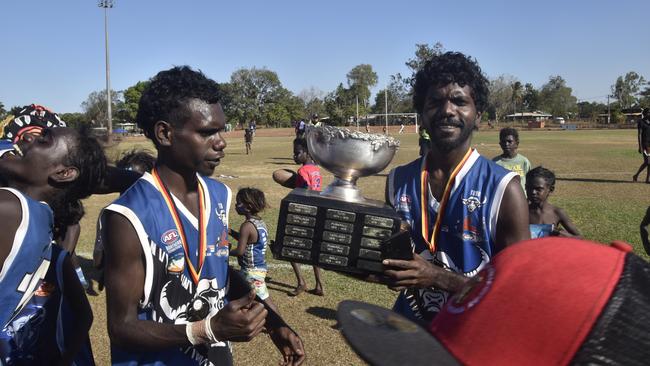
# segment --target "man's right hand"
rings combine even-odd
[[[211,319],[211,327],[216,339],[224,341],[226,340],[238,342],[246,342],[251,340],[256,336],[264,329],[265,321],[268,312],[261,303],[255,301],[255,291],[251,290],[248,294],[240,298],[230,302]]]

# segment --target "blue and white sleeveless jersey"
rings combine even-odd
[[[227,238],[228,226],[228,214],[232,196],[231,191],[226,185],[210,178],[198,176],[199,182],[207,193],[203,212],[207,220],[207,243],[206,253],[198,284],[194,284],[185,260],[185,255],[179,233],[168,207],[151,174],[147,173],[104,210],[115,211],[128,219],[134,228],[141,244],[145,262],[145,274],[143,294],[139,310],[139,319],[171,324],[186,324],[188,304],[194,299],[201,297],[210,305],[210,311],[213,315],[227,304],[226,294],[228,281],[228,264],[229,248]],[[213,363],[221,364],[231,362],[230,346],[228,342],[220,342],[207,347],[182,347],[153,352],[128,352],[112,345],[111,351],[113,364],[128,365],[209,365]],[[188,241],[189,253],[192,263],[198,263],[199,221],[177,198],[173,197]]]
[[[251,218],[249,221],[255,226],[258,236],[257,242],[248,244],[244,255],[237,259],[242,270],[267,270],[267,264],[265,260],[265,253],[267,248],[268,238],[268,230],[264,222],[259,219]]]
[[[468,276],[476,275],[490,260],[495,253],[495,242],[496,228],[500,205],[507,185],[516,174],[508,171],[482,156],[474,149],[460,169],[454,181],[441,223],[435,253],[431,253],[423,236],[421,205],[428,203],[428,233],[432,232],[440,204],[428,190],[424,193],[428,199],[422,203],[421,176],[426,160],[422,157],[408,164],[395,168],[390,172],[388,180],[388,196],[390,203],[400,215],[411,227],[411,236],[415,244],[415,252],[446,269]],[[448,298],[448,292],[435,289],[403,291],[396,304],[395,310],[413,319],[424,319],[428,321],[438,313]]]
[[[66,339],[70,337],[75,320],[75,315],[72,311],[64,296],[63,264],[68,252],[56,245],[52,245],[51,263],[44,279],[40,284],[35,294],[11,322],[0,331],[0,347],[1,363],[8,365],[21,365],[25,364],[38,365],[54,363],[61,358],[67,347]],[[82,347],[73,360],[73,365],[95,365],[87,333],[86,340]]]
[[[53,213],[47,204],[36,201],[14,189],[8,188],[0,188],[14,194],[20,201],[22,213],[21,220],[14,237],[12,247],[0,271],[0,329],[4,328],[20,311],[30,300],[41,283],[47,272],[50,264],[52,240]]]
[[[0,157],[5,154],[4,153],[14,150],[13,143],[11,140],[4,139],[0,139]]]

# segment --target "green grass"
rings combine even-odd
[[[605,243],[622,239],[632,244],[636,253],[646,258],[639,237],[639,223],[649,203],[650,185],[631,182],[631,177],[641,162],[640,155],[636,153],[636,130],[589,131],[520,131],[520,152],[528,157],[533,166],[543,165],[556,173],[558,180],[549,201],[564,209],[587,239]],[[304,294],[297,298],[288,297],[287,293],[295,284],[293,273],[287,266],[271,269],[269,273],[271,297],[287,320],[302,336],[308,356],[308,364],[327,365],[341,365],[364,364],[348,347],[336,328],[335,312],[338,302],[344,299],[356,299],[390,307],[396,294],[382,286],[360,282],[329,271],[324,272],[325,298]],[[226,135],[227,142],[226,157],[215,173],[216,177],[231,187],[234,193],[239,187],[254,186],[264,191],[271,206],[262,215],[273,237],[275,233],[280,200],[290,191],[272,182],[271,172],[279,168],[296,168],[291,158],[292,131],[287,129],[282,136],[269,136],[279,131],[259,130],[253,146],[253,155],[246,156],[241,133],[234,132]],[[360,179],[359,186],[368,198],[383,199],[385,173],[393,166],[406,163],[416,157],[418,152],[416,134],[396,135],[401,141],[401,147],[388,169],[379,175]],[[278,363],[279,355],[268,338],[263,335],[248,343],[234,344],[235,365],[262,365]],[[95,316],[91,336],[97,364],[109,364],[108,338],[106,332],[105,293],[90,298]],[[90,259],[95,235],[95,223],[99,210],[117,196],[93,196],[84,202],[88,214],[82,221],[82,232],[77,251],[82,258]],[[484,130],[474,134],[473,145],[485,156],[490,158],[500,153],[497,130]],[[146,140],[125,140],[107,151],[110,158],[116,158],[120,152],[136,147],[154,150]],[[238,228],[242,221],[231,206],[230,221],[232,226]],[[309,267],[302,269],[309,285],[313,285],[313,276]],[[331,181],[332,175],[324,171],[325,185]],[[269,257],[269,263],[283,263]]]

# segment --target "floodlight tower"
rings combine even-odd
[[[112,111],[111,102],[110,79],[109,50],[108,29],[108,9],[113,8],[114,4],[114,0],[99,0],[98,5],[100,8],[104,8],[105,16],[105,54],[106,76],[106,85],[107,107],[107,138],[110,143],[112,136]]]

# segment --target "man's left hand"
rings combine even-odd
[[[296,333],[287,326],[283,326],[269,330],[269,334],[272,340],[284,358],[280,363],[280,365],[285,365],[289,366],[294,365],[301,365],[305,358],[305,353],[302,341]]]
[[[412,260],[407,260],[387,259],[383,261],[383,265],[390,268],[384,271],[384,275],[388,278],[387,284],[389,288],[398,291],[408,288],[423,288],[435,286],[435,278],[438,273],[445,270],[434,265],[419,255],[414,253]]]

